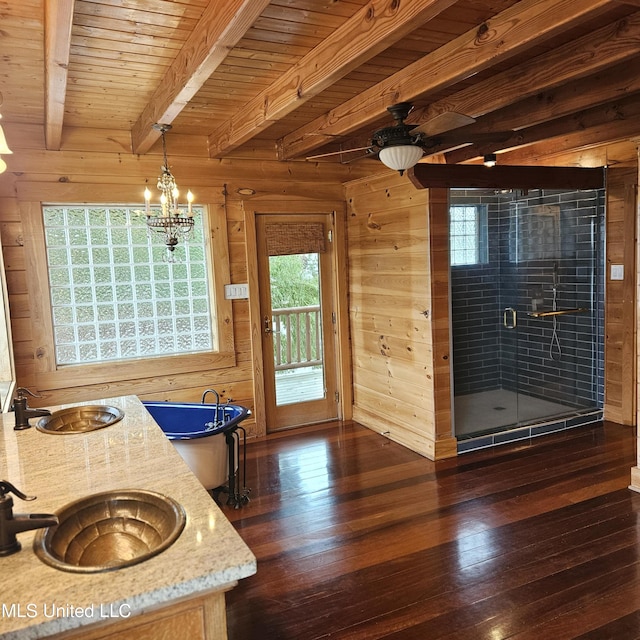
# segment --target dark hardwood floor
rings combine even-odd
[[[252,488],[250,504],[239,510],[223,509],[258,558],[258,574],[243,581],[227,595],[229,640],[397,639],[401,640],[470,639],[561,640],[571,638],[598,640],[640,638],[640,495],[628,489],[631,467],[636,465],[636,440],[633,428],[607,423],[473,453],[434,463],[359,425],[336,423],[281,433],[247,445],[247,484]]]

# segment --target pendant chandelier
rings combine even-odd
[[[146,223],[150,237],[154,237],[155,233],[161,234],[168,251],[167,261],[174,262],[173,253],[180,239],[186,241],[191,237],[194,226],[194,220],[192,208],[193,194],[189,190],[186,197],[187,201],[186,207],[178,202],[179,192],[176,181],[169,168],[167,157],[165,133],[172,128],[170,124],[156,124],[152,127],[161,133],[164,162],[157,183],[157,187],[160,192],[159,206],[151,204],[151,193],[147,186],[144,193]]]

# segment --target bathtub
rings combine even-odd
[[[237,468],[238,452],[238,438],[226,437],[235,432],[239,424],[251,414],[247,408],[238,405],[220,404],[216,418],[216,404],[176,403],[156,401],[142,401],[144,406],[206,489],[213,490],[226,484],[229,478],[229,462],[231,458]],[[232,476],[238,470],[234,467]]]

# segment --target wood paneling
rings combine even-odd
[[[428,193],[429,238],[431,282],[431,318],[433,354],[433,392],[435,439],[435,459],[457,455],[457,442],[453,435],[451,373],[450,301],[449,294],[449,194],[447,189],[430,189]]]
[[[637,228],[636,199],[638,176],[637,170],[612,167],[607,171],[605,298],[606,302],[605,323],[605,400],[604,409],[606,418],[624,424],[636,424],[636,355],[636,294],[637,290],[636,249]],[[611,280],[610,271],[612,264],[624,265],[624,280]]]
[[[423,316],[443,309],[444,277],[432,278],[436,254],[429,248],[436,232],[442,238],[442,220],[428,218],[437,208],[435,202],[429,209],[427,191],[417,191],[406,178],[385,172],[383,176],[348,184],[348,235],[340,264],[348,263],[351,281],[349,314],[340,314],[343,333],[348,321],[353,347],[341,365],[344,379],[349,377],[353,357],[355,411],[363,422],[378,431],[395,430],[398,441],[434,457],[452,454],[445,394],[437,380],[446,378],[444,357],[449,344],[442,318]],[[5,255],[18,384],[37,390],[39,360],[34,345],[34,321],[30,300],[35,294],[26,272],[25,227],[20,210],[26,182],[37,182],[36,191],[44,199],[63,188],[68,197],[86,192],[87,185],[98,182],[102,187],[94,193],[103,199],[141,185],[157,173],[161,161],[157,149],[140,159],[122,152],[123,138],[99,138],[95,152],[81,152],[83,136],[64,138],[61,153],[46,152],[37,146],[45,139],[41,128],[25,125],[25,147],[13,145],[15,169],[0,176],[0,229]],[[214,162],[205,158],[207,148],[200,136],[176,140],[180,154],[175,161],[179,182],[196,190],[226,185],[226,230],[231,283],[242,283],[249,280],[244,211],[260,209],[256,202],[267,202],[273,211],[286,201],[333,202],[343,196],[342,182],[363,174],[361,167],[304,163],[280,163],[238,159]],[[251,436],[265,433],[255,422],[260,414],[253,386],[256,376],[254,338],[249,321],[249,301],[239,300],[232,303],[236,365],[224,369],[192,370],[163,375],[151,366],[143,377],[131,382],[93,380],[55,390],[41,401],[46,405],[132,392],[145,399],[198,401],[204,387],[215,386],[226,397],[251,408],[255,415],[245,423]],[[628,345],[630,326],[636,327],[627,307],[635,302],[635,293],[620,295],[610,290],[607,301],[607,410],[612,419],[632,422],[633,372],[627,365],[634,352]],[[628,188],[619,191],[614,177],[610,187],[612,194],[609,257],[622,250],[627,272],[634,267],[628,241],[634,233],[624,226],[636,214]],[[571,156],[564,155],[562,164],[571,165]],[[352,388],[347,384],[343,397],[348,399]]]
[[[410,3],[389,3],[385,0],[372,0],[344,24],[326,30],[323,40],[305,56],[247,104],[222,127],[212,133],[209,139],[212,157],[224,155],[297,108],[304,102],[308,101],[361,65],[406,36],[419,24],[433,18],[453,4],[456,0],[414,0]],[[376,38],[371,37],[372,30],[376,32]]]
[[[319,147],[331,137],[348,134],[385,116],[387,105],[402,101],[412,101],[423,94],[434,94],[513,56],[563,30],[563,25],[575,20],[574,26],[590,18],[608,4],[606,0],[584,1],[579,5],[568,0],[522,0],[484,24],[477,26],[443,44],[439,48],[393,74],[317,119],[284,137],[281,143],[284,159],[304,155]]]
[[[406,177],[388,175],[383,178],[353,183],[347,186],[350,307],[354,392],[354,419],[432,459],[455,455],[455,440],[451,434],[448,357],[448,230],[437,223],[446,211],[447,191],[429,201],[428,192],[416,190]],[[439,232],[431,238],[432,227]]]
[[[260,422],[260,399],[254,392],[253,336],[250,329],[248,300],[225,301],[222,294],[223,284],[248,282],[246,242],[243,207],[261,199],[273,208],[284,207],[288,200],[312,203],[317,208],[330,200],[332,209],[341,204],[343,196],[340,175],[347,179],[353,170],[336,165],[326,172],[311,164],[263,162],[241,160],[216,163],[214,171],[197,139],[177,145],[181,152],[174,163],[179,184],[188,186],[197,194],[216,194],[209,199],[217,214],[210,218],[212,239],[220,245],[213,255],[213,268],[218,278],[219,320],[228,329],[223,346],[232,348],[226,363],[210,358],[205,363],[198,355],[172,371],[153,360],[137,362],[134,376],[124,375],[121,365],[89,374],[76,368],[78,375],[68,371],[60,377],[51,366],[42,366],[46,354],[38,348],[44,324],[35,317],[46,316],[47,292],[39,289],[30,263],[42,264],[46,256],[41,233],[34,233],[40,214],[39,201],[92,201],[135,200],[146,180],[157,174],[162,161],[157,149],[140,159],[121,155],[122,148],[103,138],[96,152],[66,151],[66,138],[61,152],[35,151],[38,160],[33,164],[32,152],[45,137],[33,127],[27,127],[26,149],[14,144],[12,159],[23,170],[7,172],[0,177],[0,230],[5,258],[18,384],[42,393],[47,388],[41,399],[32,401],[33,406],[59,404],[133,393],[144,399],[198,402],[204,388],[215,387],[226,402],[227,398],[252,410],[253,415],[243,423],[249,436],[264,434],[264,421]],[[350,378],[347,374],[344,394],[350,404]],[[346,279],[344,249],[339,277]]]
[[[29,323],[29,329],[16,327],[16,351],[22,381],[32,383],[44,355],[33,349],[38,320],[28,298],[38,294],[25,274],[30,259],[22,247],[24,229],[16,190],[24,180],[43,184],[40,202],[54,185],[76,192],[81,184],[99,184],[101,199],[156,178],[159,164],[160,144],[149,145],[150,123],[168,117],[174,126],[167,144],[179,183],[192,188],[226,184],[229,270],[232,283],[250,280],[242,206],[257,200],[341,200],[343,182],[388,172],[374,159],[342,165],[337,162],[276,162],[278,146],[302,153],[321,144],[325,150],[351,147],[352,135],[370,142],[373,129],[390,124],[386,107],[399,100],[412,99],[416,107],[409,119],[413,125],[452,110],[478,119],[467,132],[517,132],[507,138],[497,134],[486,151],[476,144],[450,151],[447,161],[482,158],[482,152],[499,152],[504,164],[638,167],[631,138],[638,136],[638,78],[628,71],[638,65],[639,0],[417,0],[408,3],[395,0],[274,0],[270,2],[207,0],[108,2],[101,0],[27,0],[3,3],[1,52],[6,69],[1,82],[3,126],[14,155],[6,157],[10,169],[0,177],[0,219],[13,325]],[[405,219],[404,213],[425,198],[385,177],[391,190],[357,186],[361,221],[352,225],[343,264],[349,259],[363,275],[352,287],[351,294],[365,299],[376,314],[354,311],[375,358],[380,357],[375,335],[386,335],[396,373],[413,358],[401,345],[407,334],[431,347],[431,357],[439,363],[446,329],[438,319],[420,325],[421,313],[441,301],[443,281],[407,294],[413,280],[406,273],[422,260],[419,272],[429,275],[434,255],[425,260],[426,214]],[[628,374],[618,332],[629,332],[630,317],[612,290],[608,400],[628,404],[628,392],[614,382]],[[232,303],[236,362],[229,379],[245,390],[252,377],[252,337],[247,300]],[[183,372],[165,383],[142,384],[145,393],[196,395],[195,372]],[[220,152],[242,145],[222,159],[209,159],[209,145]],[[616,222],[610,226],[612,244],[620,244]],[[394,316],[393,307],[405,308],[406,318]],[[622,205],[627,217],[633,205],[628,197]],[[95,378],[86,392],[100,390]],[[47,152],[45,139],[60,152]]]

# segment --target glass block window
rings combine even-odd
[[[167,251],[159,238],[149,239],[144,217],[125,206],[44,205],[43,212],[57,365],[68,365],[210,351],[214,342],[209,283],[203,232],[203,208],[194,206],[195,228],[189,243],[180,242],[175,251],[182,253],[177,263],[164,260]]]
[[[488,259],[488,247],[487,214],[485,205],[474,205],[470,206],[451,206],[449,210],[450,214],[449,232],[450,236],[450,262],[451,266],[469,265],[486,263]]]

